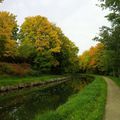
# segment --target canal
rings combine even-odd
[[[33,120],[38,113],[39,113],[39,115],[51,110],[54,110],[59,106],[65,103],[71,95],[75,94],[80,91],[88,84],[91,82],[91,78],[78,76],[74,76],[68,81],[61,83],[57,83],[51,86],[47,86],[42,88],[41,87],[37,87],[15,91],[8,93],[1,93],[0,96],[0,120]]]

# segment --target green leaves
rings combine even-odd
[[[118,0],[99,0],[101,1],[101,5],[106,8],[110,8],[108,9],[115,11],[120,11],[120,1]]]
[[[104,44],[105,48],[105,49],[102,55],[104,57],[100,58],[103,59],[104,63],[103,61],[104,65],[103,63],[104,68],[106,68],[106,72],[110,74],[110,75],[114,75],[119,76],[120,72],[120,1],[118,0],[101,0],[101,2],[104,6],[104,7],[109,9],[110,11],[110,13],[106,16],[108,20],[112,23],[112,26],[110,27],[103,26],[100,31],[99,36],[94,39]]]
[[[6,37],[7,36],[1,35],[0,36],[0,56],[1,58],[4,53],[5,49]]]

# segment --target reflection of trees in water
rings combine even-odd
[[[27,94],[18,96],[20,95],[18,95],[12,99],[11,99],[4,101],[3,109],[0,110],[0,119],[2,116],[3,120],[9,120],[7,119],[11,120],[15,119],[22,120],[28,120],[32,119],[39,111],[39,115],[41,112],[41,114],[49,110],[52,110],[57,108],[58,106],[66,101],[67,101],[68,97],[73,94],[77,92],[83,88],[86,84],[88,81],[86,79],[82,80],[82,79],[78,77],[73,77],[71,81],[65,82],[61,84],[57,85],[56,86],[47,88],[43,90],[38,90],[26,95]],[[6,105],[7,107],[4,106]]]

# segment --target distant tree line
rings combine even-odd
[[[31,64],[32,68],[39,71],[41,73],[68,73],[77,72],[79,69],[79,60],[77,55],[78,51],[78,49],[73,42],[70,41],[63,33],[60,28],[53,24],[53,23],[49,22],[47,18],[41,16],[27,17],[21,26],[19,27],[17,23],[16,16],[8,12],[4,11],[0,12],[0,61],[12,63],[27,63]]]
[[[88,51],[84,52],[82,56],[80,56],[81,62],[82,60],[81,64],[83,69],[81,70],[90,71],[88,72],[92,71],[93,73],[93,71],[110,75],[119,76],[120,78],[120,0],[98,0],[101,2],[100,6],[104,9],[109,9],[110,13],[105,17],[111,22],[111,27],[103,26],[101,27],[100,31],[99,36],[97,36],[93,39],[100,42],[96,47],[92,48]],[[100,46],[101,44],[101,48]],[[92,66],[92,70],[91,68]]]
[[[16,16],[8,12],[0,12],[0,61],[4,62],[17,63],[27,63],[31,65],[33,69],[37,70],[41,73],[55,73],[60,74],[65,73],[84,72],[111,75],[120,77],[120,1],[118,0],[99,0],[100,2],[100,6],[104,9],[109,9],[110,13],[105,17],[111,22],[111,27],[103,26],[102,26],[100,30],[99,35],[93,39],[100,42],[94,47],[92,47],[87,51],[86,51],[81,55],[78,58],[78,49],[73,42],[70,41],[63,33],[61,29],[52,23],[48,21],[48,19],[44,17],[40,16],[27,17],[21,26],[19,27],[16,20]]]
[[[103,58],[104,49],[104,45],[102,43],[98,43],[95,47],[91,47],[90,49],[86,51],[81,55],[80,56],[79,58],[80,62],[80,66],[81,72],[95,73],[98,74],[98,73],[100,74],[104,74],[105,70],[106,72],[105,66],[105,62],[103,62],[104,56]]]

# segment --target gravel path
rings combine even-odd
[[[106,77],[104,77],[105,81],[106,81],[108,86],[107,91],[108,91],[107,96],[107,101],[105,111],[105,115],[104,120],[120,120],[120,88],[114,83],[115,82],[110,79]]]

